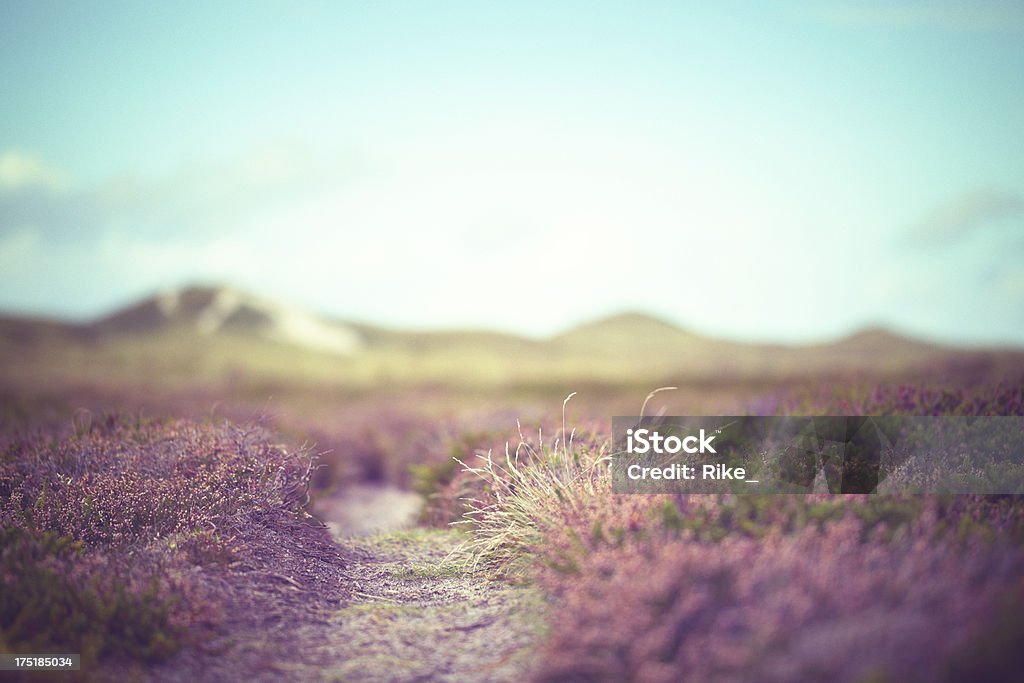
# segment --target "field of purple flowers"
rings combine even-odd
[[[237,400],[213,418],[151,419],[68,411],[49,402],[8,401],[0,447],[0,649],[10,652],[71,651],[83,653],[83,677],[231,680],[241,670],[271,674],[268,662],[297,657],[332,630],[331,615],[349,600],[344,553],[307,514],[309,496],[325,496],[355,480],[411,487],[426,497],[421,524],[466,530],[460,557],[478,576],[532,585],[547,596],[547,634],[535,658],[538,681],[1016,681],[1024,660],[1024,505],[1014,496],[845,496],[613,495],[608,474],[608,419],[621,408],[593,402],[547,422],[495,398],[433,402],[412,394],[402,399],[375,396],[342,405],[311,399],[282,405],[271,427],[238,427],[252,408]],[[684,401],[694,411],[796,415],[1024,415],[1024,380],[1010,383],[890,384],[767,387],[733,393],[725,404],[693,392]],[[162,412],[181,415],[202,402],[185,397]],[[322,652],[302,664],[312,676],[331,655]],[[277,440],[316,442],[314,448],[291,448]],[[519,414],[524,425],[509,433]]]
[[[1024,653],[1024,505],[1014,496],[849,496],[611,495],[607,472],[607,436],[557,433],[554,439],[524,438],[518,448],[496,449],[456,474],[429,507],[437,522],[465,511],[474,537],[466,546],[472,560],[518,580],[536,582],[552,598],[551,627],[537,680],[546,681],[1009,681],[1020,680]],[[1024,415],[1024,382],[966,389],[887,385],[865,390],[814,390],[808,393],[770,396],[758,402],[763,411],[794,414]]]
[[[43,431],[6,434],[0,450],[0,649],[9,652],[77,652],[83,656],[83,672],[92,671],[99,662],[152,664],[170,657],[185,645],[214,641],[227,612],[233,609],[230,574],[241,565],[252,569],[262,544],[277,542],[254,533],[260,529],[301,536],[309,527],[304,510],[312,464],[311,455],[272,444],[262,430],[173,420],[153,421],[110,415],[98,420],[82,420],[62,433]]]

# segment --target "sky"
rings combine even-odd
[[[669,2],[67,2],[0,0],[0,310],[85,320],[146,295],[194,283],[224,283],[340,318],[411,328],[488,328],[542,336],[618,311],[643,311],[705,334],[752,341],[807,342],[836,338],[871,325],[925,338],[963,344],[1024,344],[1024,3],[998,0]]]

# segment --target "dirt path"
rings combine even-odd
[[[350,591],[350,600],[329,618],[330,632],[317,659],[334,661],[322,671],[322,680],[355,681],[522,681],[528,674],[530,646],[540,634],[541,602],[533,592],[486,579],[481,572],[471,572],[450,556],[464,539],[459,531],[413,527],[421,500],[416,496],[389,486],[355,486],[315,506],[316,515],[327,523],[348,560],[341,574]]]
[[[457,532],[419,529],[348,541],[358,553],[358,559],[344,570],[353,587],[353,601],[337,612],[332,621],[336,628],[332,641],[340,655],[338,664],[325,673],[325,678],[348,681],[521,681],[528,677],[532,645],[540,633],[540,623],[536,616],[543,604],[532,591],[485,579],[445,559],[462,539]]]
[[[332,496],[316,501],[312,512],[326,524],[335,538],[341,540],[404,529],[414,526],[422,504],[421,496],[392,486],[376,484],[357,484],[346,488]]]
[[[445,561],[465,538],[458,531],[415,528],[364,535],[372,529],[403,527],[415,520],[415,506],[398,515],[395,505],[403,498],[393,490],[361,490],[345,493],[316,507],[317,515],[337,533],[332,541],[318,524],[269,520],[266,525],[252,524],[238,541],[245,551],[227,572],[213,567],[201,569],[227,598],[220,634],[151,669],[112,663],[93,680],[142,680],[181,683],[255,681],[454,682],[528,681],[536,643],[542,634],[543,600],[532,590],[488,579],[483,573],[467,571],[458,561]],[[353,508],[373,520],[354,520]]]
[[[324,680],[358,681],[521,681],[528,677],[533,645],[540,634],[542,602],[534,591],[487,579],[481,572],[470,572],[448,555],[465,539],[461,533],[452,530],[408,529],[415,519],[419,501],[410,494],[387,488],[361,487],[347,491],[317,508],[350,559],[342,573],[351,588],[351,600],[331,617],[332,634],[322,647],[331,652],[335,663],[323,671]]]

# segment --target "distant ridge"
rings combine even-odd
[[[665,332],[690,334],[677,325],[658,317],[649,314],[636,311],[624,311],[590,321],[577,325],[557,336],[577,333],[604,330],[618,330],[623,328],[647,330],[655,330]]]
[[[225,285],[191,285],[175,290],[167,290],[138,300],[88,323],[76,324],[49,317],[24,315],[0,315],[6,334],[28,338],[40,333],[65,334],[73,330],[80,334],[109,336],[132,333],[157,333],[175,326],[190,326],[203,335],[224,331],[249,333],[302,345],[317,344],[310,341],[320,331],[337,340],[320,344],[346,354],[356,353],[364,337],[372,339],[403,337],[433,338],[439,341],[457,335],[489,339],[535,341],[515,334],[485,330],[449,330],[409,331],[377,325],[341,321],[293,307]],[[834,341],[809,344],[757,344],[714,338],[691,331],[657,316],[637,311],[624,311],[575,325],[549,338],[548,343],[606,342],[615,338],[660,337],[691,343],[709,343],[717,346],[789,348],[825,348],[890,350],[894,347],[929,349],[956,348],[897,333],[879,326],[864,328]]]
[[[599,318],[576,325],[556,335],[554,339],[570,339],[594,335],[598,336],[639,335],[668,336],[681,340],[696,341],[710,341],[711,338],[691,331],[665,319],[650,314],[634,311],[626,311]]]
[[[857,348],[865,350],[882,350],[889,351],[896,347],[941,348],[943,345],[896,333],[886,328],[874,326],[857,331],[830,344],[842,348]]]
[[[879,327],[867,328],[833,342],[797,345],[743,343],[702,335],[643,312],[626,311],[577,325],[544,340],[485,330],[443,330],[410,331],[336,320],[226,286],[192,286],[148,296],[89,323],[80,324],[30,317],[0,316],[0,359],[15,359],[30,373],[29,359],[59,372],[58,359],[75,367],[68,372],[102,375],[105,368],[136,368],[157,380],[170,371],[183,382],[198,381],[200,369],[209,377],[263,377],[281,381],[311,381],[352,386],[377,386],[393,383],[524,385],[542,384],[580,386],[584,383],[610,384],[826,377],[854,373],[892,376],[964,368],[993,373],[1024,364],[1024,351],[1009,349],[960,349],[913,339]],[[86,357],[91,367],[80,366]]]

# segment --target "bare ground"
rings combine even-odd
[[[228,568],[201,568],[219,594],[229,596],[219,635],[194,645],[156,668],[109,665],[96,680],[148,680],[189,683],[201,681],[496,681],[521,681],[529,677],[534,645],[542,633],[543,600],[532,590],[495,581],[448,558],[464,538],[458,531],[416,528],[354,537],[381,523],[352,525],[352,517],[343,497],[316,507],[326,525],[270,520],[264,525],[252,525],[239,540],[246,552]],[[409,524],[409,514],[396,514],[394,491],[376,496],[360,490],[362,510],[393,528]],[[332,539],[327,526],[340,535]]]
[[[340,540],[408,528],[415,525],[422,503],[422,498],[418,495],[393,486],[377,484],[355,484],[344,489],[335,495],[316,501],[313,513],[325,523],[334,537]]]
[[[480,573],[471,572],[446,557],[462,540],[458,532],[420,529],[360,539],[352,545],[362,558],[345,570],[354,592],[354,599],[335,614],[333,622],[337,629],[331,642],[340,644],[341,661],[324,671],[325,679],[351,681],[523,681],[529,674],[532,647],[541,630],[539,618],[544,603],[530,590],[487,579]]]

